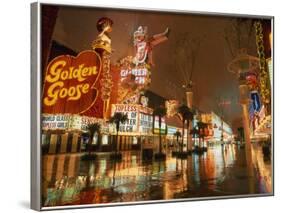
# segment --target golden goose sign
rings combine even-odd
[[[94,51],[82,51],[77,57],[75,57],[68,55],[62,55],[54,59],[48,64],[45,77],[43,92],[43,113],[68,113],[77,114],[85,112],[94,105],[99,95],[99,89],[100,85],[97,83],[101,72],[101,60],[99,55]]]

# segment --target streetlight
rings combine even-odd
[[[186,84],[182,86],[185,89],[186,99],[187,102],[186,103],[188,107],[188,108],[192,110],[193,106],[193,91],[192,89],[194,84],[193,83],[190,79],[189,82]],[[188,130],[187,128],[188,134],[187,136],[188,140],[188,147],[192,149],[192,136],[193,135],[189,134],[192,128],[192,122],[190,122],[189,125]]]
[[[247,75],[251,72],[254,72],[259,69],[259,59],[256,57],[248,55],[246,49],[241,49],[238,53],[236,57],[229,63],[227,68],[231,72],[236,74],[239,82],[239,96],[240,94],[239,100],[242,107],[242,111],[244,135],[246,151],[246,156],[247,164],[249,169],[249,173],[251,176],[253,172],[252,167],[252,154],[250,136],[250,130],[249,123],[250,125],[249,116],[249,106],[250,102],[249,93],[249,89],[246,80]]]
[[[248,86],[246,82],[246,78],[249,73],[259,69],[259,59],[256,57],[248,55],[246,49],[241,49],[238,53],[238,55],[229,63],[227,68],[230,72],[235,73],[238,79],[239,83],[239,87],[240,103],[242,107],[243,119],[243,123],[244,131],[246,146],[250,147],[250,136],[249,117],[249,113],[248,111],[250,102]]]

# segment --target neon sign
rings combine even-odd
[[[92,106],[95,102],[99,92],[96,83],[99,77],[101,70],[101,60],[99,55],[94,51],[83,51],[76,57],[68,55],[61,55],[54,59],[48,64],[45,77],[43,92],[43,112],[54,113],[72,113],[74,114],[83,112]]]

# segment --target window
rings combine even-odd
[[[91,144],[97,145],[98,141],[98,134],[96,132],[93,136],[93,143]]]
[[[102,138],[102,145],[108,145],[108,135],[103,135]]]
[[[137,144],[138,142],[137,137],[133,137],[133,144]]]

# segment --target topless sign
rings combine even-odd
[[[99,55],[94,51],[83,51],[76,57],[68,55],[62,55],[55,58],[48,64],[45,76],[43,88],[43,96],[42,100],[43,106],[43,113],[63,113],[80,114],[90,110],[97,101],[99,94],[99,85],[98,81],[100,77],[101,69],[101,60]]]

